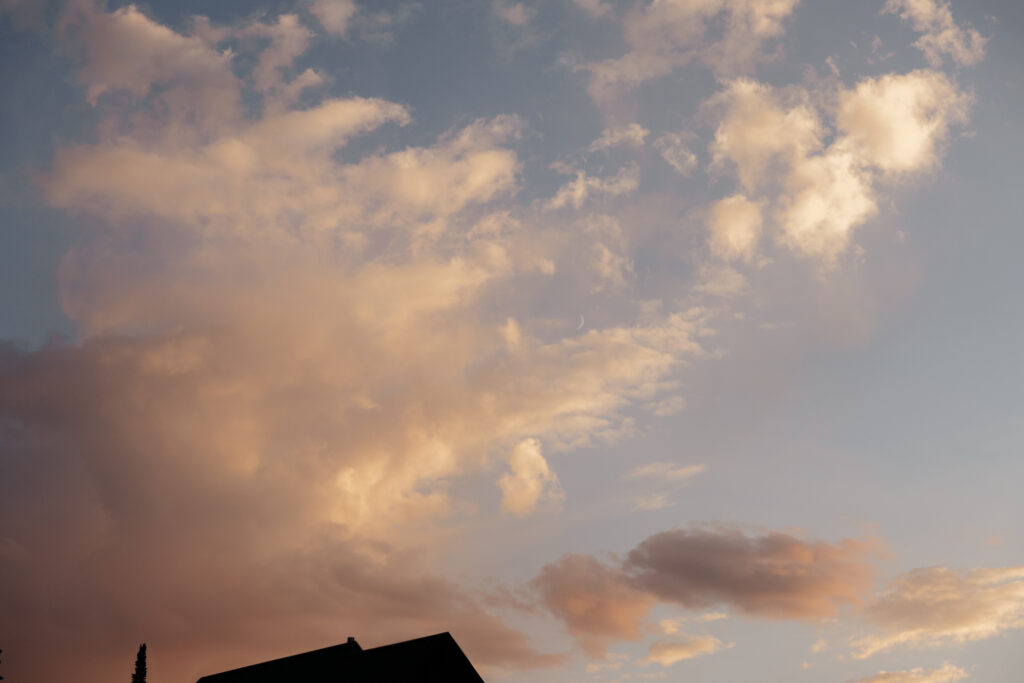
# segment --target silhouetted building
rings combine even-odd
[[[365,650],[351,636],[346,643],[202,677],[197,683],[470,683],[484,682],[449,632]]]

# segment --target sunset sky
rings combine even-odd
[[[0,676],[22,683],[127,681],[139,642],[148,643],[150,681],[168,683],[357,638],[365,648],[449,630],[488,682],[697,681],[704,683],[1019,683],[1024,665],[1024,208],[1024,4],[1016,0],[320,0],[155,0],[137,5],[97,0],[0,0]]]

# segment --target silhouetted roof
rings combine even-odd
[[[351,637],[346,643],[202,677],[197,683],[402,683],[406,681],[428,683],[484,683],[449,632],[365,650]]]

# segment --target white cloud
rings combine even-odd
[[[763,222],[760,204],[737,194],[714,203],[709,216],[709,227],[711,235],[711,251],[721,258],[751,260],[755,254],[762,229]]]
[[[875,214],[877,206],[869,174],[860,167],[857,157],[834,145],[825,154],[807,157],[794,166],[785,183],[785,191],[778,201],[775,217],[780,229],[780,240],[797,253],[819,258],[824,263],[830,263],[849,246],[853,230]]]
[[[938,67],[942,65],[944,55],[948,55],[955,63],[965,66],[975,65],[983,60],[987,41],[974,27],[962,28],[955,23],[949,0],[887,0],[884,11],[893,14],[899,14],[902,20],[910,22],[914,30],[923,35],[913,44],[922,51],[931,66]]]
[[[941,72],[920,70],[904,74],[889,74],[859,82],[852,90],[845,90],[840,93],[836,124],[838,131],[845,136],[845,142],[857,155],[861,162],[891,173],[903,173],[929,169],[937,163],[940,144],[947,139],[950,125],[966,123],[971,100]]]
[[[555,474],[542,454],[540,442],[536,439],[525,439],[515,446],[508,458],[509,471],[501,477],[498,483],[502,492],[501,511],[519,517],[527,516],[535,512],[538,506],[547,503],[559,503],[565,496]]]
[[[710,98],[705,107],[710,110],[722,111],[711,145],[712,169],[724,170],[733,167],[741,184],[752,192],[776,176],[775,171],[798,163],[820,148],[823,131],[819,117],[809,104],[800,101],[787,108],[769,86],[747,79],[730,82],[722,92]]]
[[[824,120],[811,104],[816,94],[799,88],[779,93],[764,85],[743,79],[734,81],[705,104],[706,110],[722,112],[710,147],[713,171],[732,170],[747,193],[758,193],[774,205],[771,214],[774,240],[796,253],[830,265],[848,248],[854,230],[876,214],[881,181],[934,168],[952,125],[966,123],[970,99],[944,75],[934,71],[914,71],[903,75],[892,74],[862,80],[852,89],[840,89],[834,123]],[[713,206],[710,216],[712,250],[721,257],[752,259],[760,222],[758,207],[738,194]],[[824,144],[830,129],[835,131],[830,144]]]

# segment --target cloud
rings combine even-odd
[[[987,39],[972,27],[961,28],[954,22],[949,0],[887,0],[883,12],[898,14],[902,20],[910,23],[914,30],[923,35],[913,44],[921,50],[932,67],[941,67],[944,56],[949,56],[955,64],[966,66],[971,66],[983,61]]]
[[[967,672],[951,663],[946,662],[938,669],[926,670],[919,667],[909,671],[883,671],[870,677],[859,679],[858,683],[954,683],[968,677]]]
[[[669,667],[681,661],[705,655],[712,654],[724,648],[732,647],[731,643],[727,644],[712,636],[706,635],[698,636],[682,636],[669,640],[662,640],[654,642],[649,648],[647,657],[641,660],[640,664],[658,664],[664,667]]]
[[[1024,628],[1024,566],[989,569],[955,570],[945,567],[930,567],[909,572],[898,577],[867,607],[866,616],[882,633],[859,637],[852,642],[855,658],[865,658],[898,646],[933,647],[986,639],[1014,629]]]
[[[607,128],[603,130],[599,138],[595,140],[589,145],[588,150],[593,151],[605,150],[620,145],[627,145],[637,147],[643,146],[646,136],[650,134],[649,130],[636,123],[632,123],[627,126],[614,128]]]
[[[665,161],[679,174],[683,176],[689,176],[698,167],[698,160],[695,154],[689,149],[688,142],[690,136],[680,133],[666,133],[655,140],[654,146]]]
[[[244,228],[253,231],[279,231],[288,229],[284,216],[302,216],[304,224],[325,229],[337,225],[341,216],[369,220],[374,200],[387,193],[398,202],[423,204],[424,199],[447,202],[450,206],[472,201],[481,184],[492,181],[494,174],[510,179],[515,172],[514,159],[505,158],[510,165],[500,169],[494,162],[501,152],[470,150],[468,137],[428,151],[409,150],[388,156],[367,159],[361,167],[338,165],[331,156],[352,138],[389,122],[408,123],[409,115],[402,106],[376,99],[351,98],[328,100],[311,109],[272,114],[199,146],[152,147],[130,139],[58,150],[47,185],[48,198],[54,206],[97,214],[113,221],[143,215],[169,220],[187,231],[197,225],[226,234]],[[442,200],[428,198],[418,175],[438,171],[440,181],[457,182],[459,174],[470,174],[478,184],[462,183],[455,194]],[[357,194],[353,185],[363,186]]]
[[[344,37],[352,19],[358,10],[355,0],[315,0],[309,10],[319,21],[325,30],[333,34]]]
[[[233,32],[235,36],[242,38],[261,38],[270,40],[270,45],[261,51],[256,65],[252,73],[253,82],[256,88],[270,97],[279,97],[283,89],[283,71],[291,67],[295,59],[305,52],[315,34],[300,23],[298,15],[292,14],[284,14],[277,17],[276,23],[268,23],[254,22],[243,28]]]
[[[494,5],[494,11],[502,20],[511,25],[521,27],[528,24],[534,12],[528,8],[521,2],[512,4],[497,0]]]
[[[60,18],[60,34],[69,47],[82,60],[77,79],[87,87],[86,98],[95,106],[103,95],[123,90],[138,101],[153,93],[156,86],[163,86],[154,96],[160,100],[171,122],[179,127],[190,120],[203,131],[214,130],[239,116],[240,83],[233,73],[229,54],[219,52],[199,37],[181,35],[147,17],[132,4],[109,13],[102,11],[90,0],[72,0]]]
[[[696,617],[679,617],[671,619],[663,619],[658,622],[658,626],[665,635],[672,635],[681,632],[683,625],[688,622],[699,623],[708,623],[728,618],[728,614],[720,612],[709,612]]]
[[[554,196],[546,202],[545,207],[550,210],[563,209],[569,207],[580,209],[592,195],[601,195],[612,197],[633,193],[637,188],[639,183],[639,169],[635,162],[622,167],[614,176],[602,178],[588,175],[582,170],[576,172],[576,178],[560,187]]]
[[[726,605],[748,616],[771,619],[797,619],[820,620],[834,616],[842,605],[861,605],[875,573],[868,559],[877,551],[875,541],[846,539],[834,544],[821,541],[808,541],[776,531],[752,536],[734,528],[717,526],[688,529],[677,528],[648,537],[621,559],[606,563],[587,555],[569,555],[545,566],[531,584],[545,607],[564,622],[568,630],[592,656],[598,656],[615,639],[634,640],[652,627],[647,621],[652,606],[665,603],[697,609]]]
[[[759,204],[737,194],[718,201],[712,207],[709,218],[712,252],[725,259],[742,259],[749,262],[755,254],[762,229],[763,220]]]
[[[57,273],[62,306],[75,328],[74,337],[31,352],[0,348],[0,597],[7,617],[0,638],[38,662],[39,677],[105,680],[125,640],[143,633],[167,658],[163,676],[185,678],[264,657],[268,648],[303,649],[347,629],[369,645],[450,628],[474,660],[491,667],[545,667],[560,663],[510,626],[473,589],[444,580],[431,552],[442,522],[467,514],[459,479],[499,480],[503,512],[523,516],[561,498],[555,459],[566,450],[616,441],[632,433],[635,408],[666,416],[683,408],[676,371],[704,351],[714,310],[701,306],[669,310],[625,300],[634,316],[566,335],[529,315],[569,269],[586,268],[585,287],[618,305],[638,285],[628,216],[566,217],[596,201],[637,192],[641,167],[630,163],[607,175],[577,171],[547,202],[515,203],[524,164],[514,148],[525,127],[516,115],[468,120],[432,138],[417,132],[415,145],[394,144],[389,127],[412,124],[411,109],[398,101],[354,96],[318,99],[305,90],[325,81],[319,71],[297,67],[315,37],[297,14],[219,27],[200,17],[179,33],[130,6],[107,13],[94,3],[74,0],[62,15],[60,31],[100,125],[82,144],[60,144],[39,184],[49,205],[84,220]],[[753,260],[761,232],[799,253],[827,259],[842,251],[887,177],[934,167],[954,125],[966,120],[966,98],[955,83],[929,71],[869,80],[836,94],[835,112],[818,111],[818,94],[735,80],[712,105],[725,112],[710,149],[715,169],[735,173],[742,187],[711,211],[722,258]],[[754,617],[819,619],[856,600],[869,576],[870,543],[808,541],[793,536],[716,527],[656,533],[619,561],[572,554],[544,567],[531,584],[545,606],[596,657],[614,640],[644,637],[653,605],[722,606]],[[780,34],[794,1],[702,0],[643,5],[627,15],[627,55],[591,65],[592,89],[632,87],[696,58],[723,74],[744,70]],[[368,16],[351,3],[315,1],[309,9],[329,34],[385,36],[414,9]],[[637,503],[659,508],[704,466],[652,463],[633,471],[630,482],[666,484]],[[747,284],[736,263],[697,268],[699,297],[733,295]],[[709,636],[681,636],[652,646],[649,661],[664,664],[723,645]],[[653,146],[677,172],[690,174],[697,164],[687,135],[668,132]],[[604,130],[590,151],[645,143],[650,131],[636,124]],[[588,241],[558,252],[545,222]],[[604,15],[609,4],[578,1],[583,10]],[[504,5],[518,23],[526,6]],[[489,468],[506,452],[508,472]]]
[[[919,70],[905,74],[889,74],[860,82],[851,90],[844,90],[840,95],[836,124],[844,142],[865,165],[873,166],[887,173],[904,173],[931,169],[938,163],[939,146],[946,141],[952,124],[963,124],[967,122],[971,98],[957,89],[947,76],[939,72]]]
[[[526,439],[517,444],[509,456],[509,471],[500,478],[498,483],[502,492],[501,511],[519,517],[531,515],[542,502],[558,504],[563,498],[564,494],[557,477],[543,456],[540,442],[536,439]]]
[[[832,147],[823,154],[806,158],[794,167],[785,182],[785,190],[776,207],[775,219],[780,227],[780,241],[797,253],[819,258],[826,263],[830,263],[847,248],[851,240],[853,230],[877,213],[877,202],[871,186],[871,178],[858,164],[858,158],[839,147]]]
[[[733,297],[745,291],[748,285],[747,278],[738,270],[720,263],[702,264],[698,272],[699,278],[694,290],[711,296],[725,298]]]
[[[626,576],[620,571],[586,555],[567,555],[545,566],[530,585],[539,593],[542,604],[552,613],[564,622],[569,632],[592,657],[601,657],[611,640],[639,640],[644,634],[643,625],[656,600],[652,595],[631,586]]]
[[[15,456],[4,461],[3,536],[17,544],[18,552],[6,554],[0,564],[0,579],[17,591],[4,591],[5,613],[15,621],[2,629],[6,650],[18,653],[13,664],[28,661],[38,677],[52,681],[74,672],[79,681],[101,681],[123,665],[123,643],[144,634],[158,658],[151,660],[151,671],[186,679],[337,639],[337,630],[357,634],[364,646],[450,629],[474,660],[485,666],[552,667],[561,659],[536,652],[522,633],[509,628],[470,592],[445,579],[415,570],[418,555],[381,557],[379,549],[344,538],[325,528],[317,539],[301,531],[308,506],[296,506],[301,496],[282,495],[270,481],[231,481],[209,467],[201,484],[173,461],[104,463],[100,474],[89,473],[81,461],[64,457],[52,444],[39,443],[35,430],[21,439],[5,430],[3,440]],[[31,491],[16,492],[13,485],[31,483],[40,491],[61,494],[44,505],[32,502]],[[98,433],[78,451],[94,467],[101,464],[95,452]],[[77,653],[73,662],[45,655],[55,649]],[[107,447],[122,448],[122,435],[106,442]],[[73,436],[60,430],[53,437],[63,439]]]
[[[666,481],[682,481],[687,480],[705,471],[706,466],[701,464],[678,466],[668,462],[653,462],[638,467],[632,470],[626,475],[627,479],[651,478]]]
[[[775,241],[796,253],[830,265],[849,247],[854,230],[876,214],[881,183],[934,168],[952,125],[966,123],[971,99],[940,72],[921,70],[860,80],[853,89],[840,89],[833,122],[826,119],[811,105],[815,94],[799,88],[782,93],[747,79],[734,80],[705,104],[706,111],[719,111],[720,120],[710,145],[713,171],[732,171],[746,193],[769,197]],[[759,207],[739,193],[715,205],[710,212],[711,247],[720,257],[751,259],[756,241]],[[824,142],[831,131],[834,137],[828,145]]]
[[[590,270],[598,277],[598,282],[593,286],[593,291],[600,291],[604,289],[624,289],[634,277],[634,265],[630,254],[628,241],[624,232],[618,222],[610,216],[600,215],[593,215],[586,218],[583,225],[584,232],[591,239]]]
[[[684,3],[654,2],[640,5],[628,13],[624,21],[625,40],[630,49],[623,56],[584,65],[591,75],[588,89],[592,97],[601,104],[613,101],[622,90],[632,88],[644,82],[665,76],[696,58],[711,66],[718,75],[730,75],[750,69],[761,53],[764,42],[782,35],[784,21],[795,9],[798,0],[698,0]],[[720,19],[724,26],[720,41],[707,40],[708,25]]]
[[[619,670],[631,660],[630,655],[623,653],[606,653],[602,660],[595,661],[588,663],[584,671],[589,674],[595,674],[604,671],[615,671]]]
[[[759,60],[767,58],[763,53],[763,47],[766,42],[784,35],[784,22],[795,12],[800,0],[726,0],[725,5],[728,17],[723,33],[722,40],[711,45],[702,59],[719,75],[731,75],[749,70]]]
[[[40,184],[49,205],[87,220],[58,268],[61,304],[76,330],[74,339],[31,352],[0,350],[0,542],[4,623],[0,638],[40,663],[39,677],[101,680],[115,668],[121,641],[142,634],[167,657],[163,676],[185,678],[264,657],[268,648],[302,648],[336,638],[340,627],[373,644],[451,628],[474,660],[489,666],[530,667],[558,664],[486,608],[472,590],[448,583],[422,561],[441,521],[464,513],[451,481],[487,472],[495,453],[512,451],[504,508],[516,514],[557,497],[557,480],[546,460],[567,449],[619,439],[630,432],[629,407],[657,402],[676,388],[672,376],[687,359],[703,353],[698,339],[710,314],[701,308],[653,313],[566,337],[538,332],[528,317],[508,322],[524,303],[515,278],[549,278],[555,256],[507,204],[518,188],[521,163],[512,146],[523,126],[514,115],[471,121],[415,146],[392,146],[370,137],[385,126],[411,123],[408,107],[378,98],[327,98],[296,109],[284,91],[304,78],[288,75],[310,35],[289,16],[229,29],[196,20],[195,35],[178,34],[129,7],[108,14],[84,2],[69,9],[63,35],[84,61],[78,76],[99,109],[115,123],[81,144],[59,146]],[[608,282],[629,275],[627,245],[617,226],[596,222],[594,266]],[[585,196],[633,191],[638,168],[628,165],[617,176],[582,180]],[[236,107],[242,89],[263,87],[281,94],[241,116]],[[245,61],[214,48],[235,31],[251,31]],[[55,648],[70,655],[57,661],[42,654]]]
[[[669,396],[654,403],[648,405],[654,415],[662,417],[678,413],[685,409],[686,403],[684,397],[678,396]]]
[[[653,462],[633,469],[623,477],[624,480],[637,482],[642,485],[642,489],[630,495],[635,510],[655,510],[664,508],[674,504],[673,495],[686,486],[692,478],[704,472],[707,466],[701,464],[681,466],[666,462]],[[654,411],[666,409],[661,401]]]
[[[611,6],[602,0],[573,0],[574,4],[592,17],[598,18],[603,16],[611,10]]]
[[[241,229],[281,235],[298,229],[307,237],[339,230],[353,246],[366,242],[366,231],[384,225],[430,234],[443,229],[447,219],[467,207],[513,192],[519,167],[515,153],[500,145],[518,133],[518,120],[509,116],[478,122],[442,137],[437,145],[366,156],[357,164],[340,163],[333,155],[352,138],[389,122],[408,123],[408,112],[399,105],[375,99],[353,98],[326,101],[311,109],[273,114],[199,148],[148,149],[131,140],[58,151],[48,187],[49,200],[58,207],[92,211],[113,219],[143,214],[169,220],[181,226],[202,225],[204,229],[231,232]]]
[[[727,604],[748,615],[777,619],[818,619],[835,614],[839,605],[857,605],[874,574],[866,559],[874,546],[869,542],[846,539],[837,544],[809,542],[777,531],[753,537],[725,527],[706,529],[675,529],[650,536],[628,553],[624,566],[634,583],[662,600],[696,608]]]
[[[712,157],[712,169],[733,168],[742,186],[749,191],[755,191],[775,175],[776,168],[784,169],[806,158],[821,147],[822,126],[819,116],[807,102],[799,101],[786,108],[769,86],[747,79],[739,79],[731,82],[719,93],[710,98],[704,106],[709,110],[720,110],[720,119],[709,147]]]
[[[501,146],[519,135],[522,123],[516,116],[500,116],[488,121],[480,120],[471,125],[442,137],[434,148],[410,148],[382,156],[373,157],[344,170],[342,180],[354,195],[364,197],[367,208],[364,215],[375,225],[408,222],[410,216],[430,231],[444,226],[432,222],[455,214],[471,205],[485,202],[514,193],[519,166],[515,153]]]

